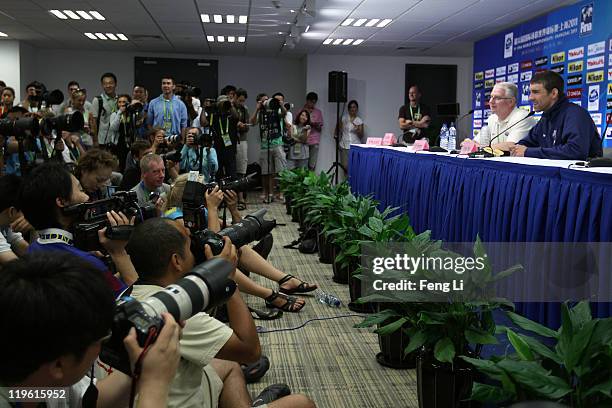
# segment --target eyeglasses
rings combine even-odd
[[[508,97],[503,97],[491,96],[490,99],[490,101],[499,102],[497,101],[504,100],[509,100],[514,98]]]

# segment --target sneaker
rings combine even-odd
[[[281,398],[287,396],[291,394],[290,388],[285,384],[274,384],[267,387],[254,399],[252,403],[252,407],[257,407],[262,405],[267,404]]]

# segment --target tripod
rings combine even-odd
[[[326,173],[331,175],[333,171],[333,176],[336,185],[338,184],[339,168],[343,168],[344,174],[348,174],[346,168],[339,162],[340,136],[339,132],[340,126],[340,102],[336,102],[337,107],[336,112],[336,126],[334,131],[335,137],[335,160],[331,166]]]

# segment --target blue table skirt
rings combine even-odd
[[[445,156],[421,154],[409,154],[394,150],[351,146],[349,160],[349,180],[353,193],[363,195],[373,194],[381,203],[381,210],[387,206],[400,207],[399,212],[408,213],[416,233],[431,229],[433,238],[449,242],[473,242],[478,234],[486,242],[612,242],[612,174],[589,173],[553,167],[533,166],[474,159],[461,159]],[[516,305],[520,311],[528,317],[556,328],[560,323],[559,305],[552,303]],[[599,316],[612,316],[612,303],[592,305],[595,314]]]

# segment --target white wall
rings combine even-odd
[[[9,86],[15,89],[16,93],[16,100],[19,100],[20,96],[20,66],[19,45],[19,41],[5,40],[0,40],[0,80],[2,80]]]
[[[25,98],[25,87],[31,82],[37,78],[38,71],[37,54],[38,49],[22,42],[19,45],[20,73],[20,80],[19,91],[24,93]],[[21,99],[17,99],[19,102]]]
[[[381,137],[388,132],[399,134],[397,118],[399,107],[404,104],[406,90],[404,89],[405,73],[405,64],[440,64],[457,65],[457,98],[463,112],[467,112],[471,107],[472,99],[471,94],[472,58],[404,57],[396,57],[309,55],[307,59],[307,76],[306,85],[307,91],[315,91],[319,96],[318,108],[322,110],[325,123],[316,171],[327,170],[335,158],[335,145],[331,136],[335,126],[336,116],[336,103],[328,103],[328,72],[333,71],[346,71],[348,75],[348,100],[355,99],[359,104],[359,114],[365,122],[365,136]],[[468,134],[469,121],[465,120],[460,126],[462,134]]]

